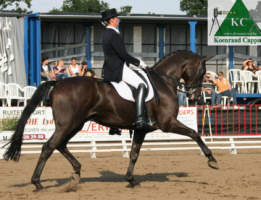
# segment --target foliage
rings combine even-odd
[[[28,10],[26,9],[29,8],[31,8],[31,1],[33,0],[0,0],[0,10],[6,10],[10,7],[12,7],[14,8],[10,10],[12,11],[21,12],[27,12]],[[23,8],[22,9],[21,4],[25,4],[27,7],[27,8]]]
[[[122,14],[126,14],[131,13],[132,7],[133,6],[123,6],[119,9],[121,9],[119,13]]]
[[[192,15],[201,16],[207,16],[207,9],[208,5],[207,4],[207,0],[181,0],[180,3],[180,8],[181,10],[186,12],[189,15],[194,16]]]
[[[50,11],[52,13],[62,12],[77,13],[99,13],[109,8],[109,4],[100,0],[64,0],[63,3],[63,4],[60,9],[55,8]]]
[[[3,118],[5,119],[1,119],[0,124],[0,131],[8,131],[15,130],[18,120],[17,118]]]

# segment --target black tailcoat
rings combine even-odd
[[[118,33],[114,30],[110,28],[106,28],[103,34],[103,48],[105,60],[103,66],[103,77],[105,81],[109,81],[120,82],[122,79],[123,66],[126,61],[127,65],[130,63],[136,66],[139,66],[140,62],[139,60],[133,57],[127,53],[123,40],[119,33]]]

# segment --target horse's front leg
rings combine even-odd
[[[146,133],[147,132],[134,131],[134,135],[133,139],[132,144],[130,155],[130,160],[126,176],[127,181],[129,182],[129,186],[132,187],[133,187],[138,184],[136,182],[135,184],[133,173],[134,167],[139,155],[141,147],[145,137]]]
[[[165,132],[175,133],[187,136],[193,139],[200,147],[204,154],[208,159],[208,163],[209,167],[216,169],[218,169],[217,161],[216,160],[213,155],[211,151],[202,140],[199,134],[192,129],[186,126],[180,122],[176,119],[171,119],[168,124],[160,128]],[[166,127],[168,128],[165,128]]]

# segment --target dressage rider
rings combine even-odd
[[[147,88],[145,83],[133,70],[129,68],[129,64],[142,67],[146,67],[146,64],[141,60],[135,58],[128,54],[125,48],[123,40],[118,29],[119,21],[118,15],[116,9],[110,9],[101,13],[102,17],[101,21],[104,26],[106,26],[105,30],[103,34],[103,48],[105,59],[103,67],[103,77],[105,81],[111,81],[118,82],[123,81],[129,84],[137,89],[135,97],[136,111],[136,120],[135,125],[137,129],[141,129],[147,127],[147,121],[145,113],[145,99],[147,92]]]

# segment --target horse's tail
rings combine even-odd
[[[24,109],[18,122],[16,128],[15,132],[12,136],[10,141],[6,145],[10,143],[10,145],[4,155],[4,159],[7,160],[11,160],[18,161],[20,157],[22,141],[24,129],[25,126],[27,121],[36,108],[47,94],[52,86],[55,86],[56,82],[57,81],[48,81],[40,85],[34,93],[29,102]]]

